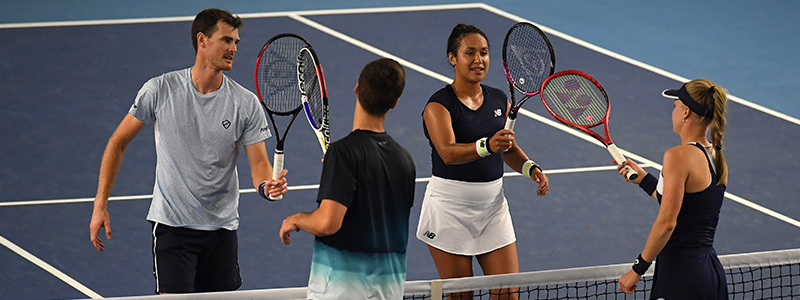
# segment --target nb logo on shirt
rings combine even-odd
[[[495,109],[494,112],[494,117],[498,117],[502,116],[502,110],[500,109]]]
[[[430,239],[434,239],[436,235],[435,233],[431,232],[428,230],[427,229],[425,233],[422,234],[426,237]]]
[[[226,120],[223,121],[222,124],[225,129],[228,129],[230,127],[231,123],[230,121],[226,119]]]

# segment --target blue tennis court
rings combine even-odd
[[[193,12],[184,17],[10,26],[0,27],[2,70],[0,111],[1,153],[0,192],[0,299],[65,299],[153,294],[150,224],[145,220],[154,183],[155,151],[152,125],[148,125],[129,146],[108,206],[114,235],[103,252],[97,252],[89,240],[88,228],[100,162],[106,142],[128,109],[141,85],[151,77],[192,65],[194,57],[189,32]],[[681,141],[671,130],[672,102],[659,96],[664,88],[675,88],[698,72],[681,73],[681,64],[671,73],[594,45],[553,28],[557,26],[484,4],[390,7],[378,9],[300,10],[260,13],[231,11],[245,18],[234,69],[225,74],[253,91],[253,64],[264,41],[283,31],[302,35],[314,45],[325,71],[331,105],[331,130],[334,141],[350,132],[356,96],[353,89],[362,65],[384,55],[400,61],[407,71],[406,90],[386,121],[386,130],[411,152],[416,163],[418,181],[410,228],[415,232],[419,206],[430,171],[430,149],[422,131],[421,111],[430,95],[452,80],[453,71],[445,56],[446,37],[457,22],[479,26],[489,36],[491,64],[484,83],[507,91],[500,51],[505,33],[516,21],[528,20],[541,25],[553,43],[556,54],[556,71],[574,69],[590,74],[602,83],[612,100],[611,135],[624,154],[658,172],[664,151]],[[515,226],[521,271],[532,271],[630,262],[642,248],[659,207],[637,187],[620,179],[606,149],[586,135],[556,123],[535,97],[524,106],[515,128],[518,144],[549,173],[551,192],[539,198],[530,180],[507,169],[505,188]],[[731,175],[714,246],[719,254],[800,248],[800,206],[796,172],[800,167],[795,149],[800,145],[800,129],[796,105],[738,98],[737,86],[724,86],[731,91],[725,146]],[[306,233],[293,233],[291,246],[281,244],[278,234],[282,220],[292,213],[314,210],[321,166],[318,162],[320,151],[312,131],[299,119],[286,142],[286,162],[290,191],[282,201],[269,203],[253,193],[245,156],[238,163],[242,192],[240,211],[239,249],[245,290],[307,285],[313,237]],[[408,252],[408,281],[439,277],[425,245],[411,235]],[[268,153],[273,153],[275,138],[267,140]]]

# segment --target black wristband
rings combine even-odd
[[[260,183],[257,190],[259,195],[263,198],[268,200],[271,201],[276,201],[271,199],[266,194],[265,188],[266,182],[267,181],[264,181]]]
[[[640,254],[634,262],[632,266],[632,270],[636,273],[641,276],[645,274],[645,273],[649,268],[651,266],[652,262],[648,262],[644,260]]]
[[[654,176],[648,173],[642,180],[639,184],[639,187],[643,189],[648,195],[648,196],[652,196],[657,187],[658,181]]]
[[[486,147],[485,148],[490,154],[494,153],[491,148],[489,144],[489,139],[491,138],[486,138],[482,143],[482,147]]]

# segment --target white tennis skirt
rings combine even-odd
[[[489,182],[467,182],[442,178],[433,176],[427,186],[423,201],[416,235],[418,239],[440,250],[454,254],[472,256],[487,253],[508,245],[516,241],[515,235],[507,201],[504,196],[502,178]]]

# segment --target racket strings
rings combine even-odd
[[[529,26],[516,26],[508,33],[504,47],[504,61],[509,75],[513,82],[515,87],[524,93],[533,93],[539,90],[543,81],[551,74],[554,67],[554,60],[551,50],[551,46],[545,36],[537,30]]]
[[[299,80],[299,89],[306,95],[308,104],[312,119],[312,126],[316,129],[320,129],[322,125],[324,116],[323,93],[319,75],[322,70],[318,70],[316,62],[310,51],[303,49],[298,57],[297,66],[297,77]]]
[[[568,74],[552,78],[543,88],[542,93],[542,97],[558,116],[568,121],[579,125],[588,126],[593,126],[602,122],[605,117],[608,110],[608,101],[602,91],[593,83],[589,80],[581,76],[573,74]]]
[[[298,54],[302,48],[306,46],[306,42],[294,37],[289,36],[276,39],[267,45],[257,67],[257,74],[258,78],[257,82],[260,95],[266,106],[273,111],[280,114],[288,113],[296,109],[302,105],[300,92],[298,88],[297,77],[297,64]]]

